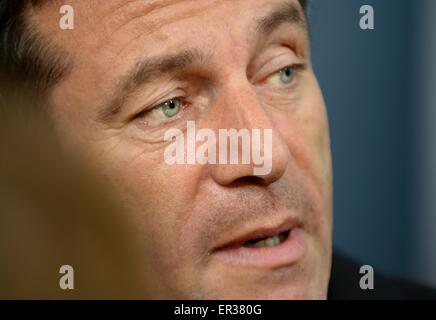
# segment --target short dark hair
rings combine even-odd
[[[27,16],[30,6],[36,6],[47,0],[0,0],[0,82],[3,87],[6,86],[7,90],[13,88],[15,84],[20,88],[42,95],[55,83],[62,78],[69,68],[69,63],[66,54],[61,50],[53,45],[39,33],[34,26],[32,26]]]
[[[36,6],[48,0],[0,0],[0,82],[2,86],[7,86],[7,90],[14,88],[18,88],[21,90],[28,90],[39,96],[45,95],[50,87],[59,81],[68,71],[71,65],[68,59],[68,56],[42,36],[30,22],[27,16],[30,6]],[[302,7],[306,10],[307,0],[299,0]]]

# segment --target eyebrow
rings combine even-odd
[[[307,31],[307,25],[305,16],[300,7],[292,2],[287,2],[278,7],[270,14],[263,18],[259,19],[256,27],[256,31],[262,34],[267,35],[271,33],[280,26],[285,23],[289,23],[298,26],[305,31]]]
[[[139,87],[146,84],[156,78],[165,74],[182,70],[193,64],[201,61],[205,59],[205,54],[194,48],[188,48],[175,53],[165,54],[160,56],[148,58],[137,63],[134,66],[120,81],[119,90],[116,90],[115,94],[106,107],[99,111],[98,118],[101,122],[108,122],[116,116],[121,110],[127,98]],[[307,25],[305,16],[300,7],[292,2],[288,2],[283,4],[264,17],[258,19],[255,28],[256,32],[263,35],[268,35],[285,23],[295,25],[307,33]]]
[[[127,74],[127,76],[122,78],[120,85],[113,98],[106,108],[103,109],[99,112],[98,119],[103,122],[107,122],[119,113],[125,101],[129,96],[133,92],[140,86],[161,75],[183,69],[194,63],[194,61],[198,61],[203,59],[203,55],[196,49],[185,49],[180,52],[146,59],[135,64],[135,65]]]

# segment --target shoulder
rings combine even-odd
[[[361,264],[355,262],[344,255],[336,252],[333,255],[331,277],[329,285],[328,299],[333,300],[358,299],[378,300],[383,299],[399,299],[403,300],[414,299],[436,299],[436,290],[430,288],[423,285],[400,279],[381,275],[375,272],[374,277],[374,288],[365,290],[360,288],[360,280],[363,275],[359,273]]]

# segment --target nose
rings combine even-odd
[[[210,168],[211,176],[219,185],[226,186],[242,182],[254,183],[268,185],[281,178],[287,169],[291,156],[289,149],[281,135],[264,106],[251,83],[247,82],[243,84],[228,84],[218,98],[214,110],[214,118],[219,120],[215,123],[221,128],[233,129],[233,133],[238,132],[238,161],[220,161]],[[219,160],[226,159],[232,152],[232,143],[227,144],[227,148],[222,148],[224,134],[219,133]],[[243,161],[244,157],[251,158],[250,161]],[[243,147],[248,143],[250,151]],[[264,157],[258,158],[261,150]],[[250,134],[248,140],[246,133]],[[263,164],[258,161],[263,159]]]

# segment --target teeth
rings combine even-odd
[[[265,241],[265,245],[271,247],[279,244],[280,242],[280,240],[278,236],[273,236],[275,237],[267,238]]]
[[[252,244],[246,246],[257,248],[262,247],[271,247],[279,245],[285,238],[285,236],[283,235],[279,235],[261,240],[260,240]]]

